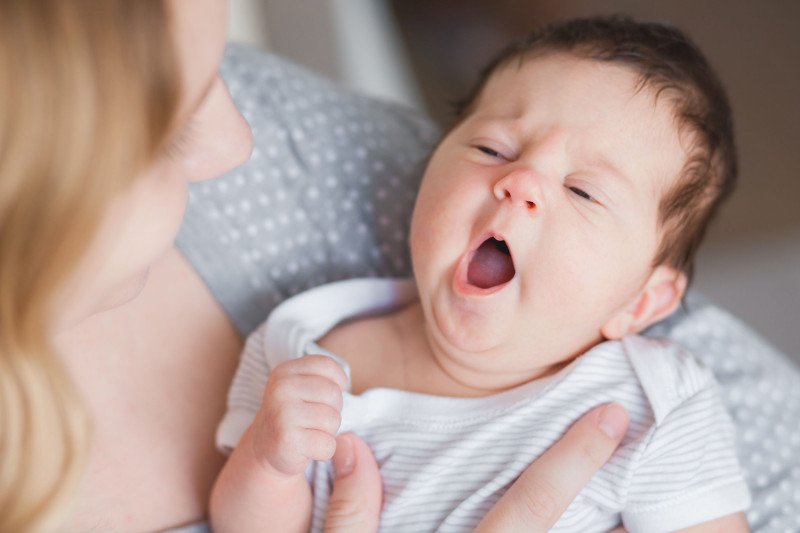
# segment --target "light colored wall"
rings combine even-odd
[[[346,86],[366,94],[420,108],[422,105],[406,54],[386,0],[232,0],[230,4],[230,39],[268,49],[340,82]]]
[[[251,45],[265,50],[270,48],[265,7],[265,2],[258,0],[229,0],[229,24],[228,31],[229,39],[235,42]]]

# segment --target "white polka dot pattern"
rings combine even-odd
[[[800,373],[793,363],[740,321],[696,295],[691,295],[686,304],[688,309],[653,327],[646,333],[659,336],[668,336],[684,346],[713,371],[720,386],[722,396],[737,428],[737,449],[740,462],[753,497],[753,504],[747,515],[752,530],[767,532],[800,532]]]
[[[186,220],[177,243],[245,336],[257,326],[274,306],[291,295],[329,281],[362,276],[404,276],[410,271],[406,242],[409,219],[424,159],[438,136],[433,126],[407,109],[359,96],[281,59],[239,47],[228,48],[222,71],[236,102],[253,129],[254,145],[252,161],[216,180],[192,186]],[[738,431],[738,453],[755,501],[747,516],[754,531],[800,532],[800,374],[788,359],[727,313],[693,295],[688,300],[689,312],[681,312],[647,332],[676,339],[713,370]]]
[[[333,280],[361,276],[405,276],[411,271],[405,237],[425,158],[439,134],[429,122],[405,108],[357,95],[283,60],[232,45],[227,52],[222,72],[234,99],[253,130],[254,146],[250,162],[215,180],[191,186],[190,203],[178,244],[218,297],[236,325],[245,333],[254,328],[276,303],[302,290]]]

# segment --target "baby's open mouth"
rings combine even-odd
[[[515,274],[514,264],[508,247],[505,242],[491,237],[484,241],[474,253],[468,266],[467,275],[467,281],[474,286],[484,289],[491,288],[505,283],[511,280]]]

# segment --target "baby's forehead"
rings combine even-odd
[[[470,120],[478,125],[485,124],[489,130],[506,128],[517,133],[524,142],[543,138],[560,128],[566,133],[571,157],[594,167],[596,162],[609,163],[600,166],[616,167],[631,180],[645,178],[654,182],[655,200],[678,179],[688,158],[691,137],[680,124],[672,95],[642,83],[638,71],[628,66],[580,57],[572,54],[552,52],[529,57],[513,59],[502,65],[490,76],[470,113]]]
[[[621,63],[588,58],[566,52],[555,51],[545,52],[540,51],[511,58],[496,67],[487,79],[478,97],[476,108],[498,99],[511,101],[527,92],[547,86],[555,88],[569,98],[584,99],[589,95],[596,94],[600,86],[626,99],[642,98],[648,99],[654,107],[663,100],[657,87],[645,82],[642,74],[632,67]]]
[[[683,135],[677,112],[680,97],[673,91],[664,90],[642,81],[642,76],[634,69],[625,65],[585,58],[563,53],[551,53],[513,61],[500,67],[490,76],[471,113],[483,117],[490,116],[511,120],[527,117],[547,119],[549,111],[554,110],[564,114],[574,111],[569,119],[595,125],[601,123],[616,124],[628,130],[636,126],[657,127],[660,133],[668,135]]]

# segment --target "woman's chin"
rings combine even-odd
[[[149,275],[149,268],[148,268],[119,285],[116,289],[109,291],[106,297],[101,300],[92,314],[95,314],[116,308],[126,304],[136,299],[143,291],[146,285]]]
[[[103,290],[104,297],[98,299],[91,296],[92,291],[85,291],[79,295],[68,292],[64,293],[59,299],[61,305],[55,305],[56,310],[60,308],[62,312],[57,314],[54,320],[53,330],[56,334],[75,327],[94,316],[99,314],[122,306],[136,299],[143,291],[149,276],[149,269],[146,269],[118,284],[114,288]],[[63,303],[69,301],[69,306]]]

